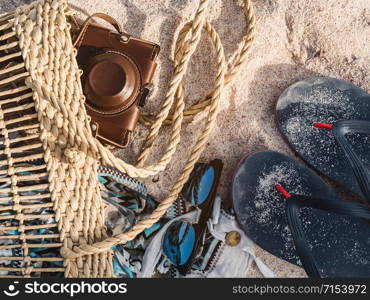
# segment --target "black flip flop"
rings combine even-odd
[[[303,164],[292,159],[282,154],[270,151],[260,151],[249,155],[242,160],[237,171],[234,176],[232,191],[233,204],[237,219],[246,234],[258,245],[265,250],[282,259],[299,266],[303,266],[310,277],[370,277],[370,211],[370,207],[357,203],[340,200],[334,191],[317,175]]]
[[[308,164],[329,178],[339,183],[346,188],[359,196],[370,204],[370,94],[349,82],[332,78],[314,77],[296,83],[285,90],[278,100],[276,107],[277,121],[282,134],[296,153],[302,157]]]

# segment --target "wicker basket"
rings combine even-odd
[[[81,74],[75,59],[75,54],[70,35],[70,26],[66,19],[67,6],[65,1],[42,0],[0,17],[0,113],[1,143],[0,157],[1,161],[0,182],[5,186],[0,190],[1,220],[0,230],[3,243],[0,248],[6,256],[1,260],[9,260],[11,264],[0,268],[1,276],[20,277],[43,276],[42,273],[64,272],[65,277],[112,277],[112,272],[110,251],[89,255],[73,260],[65,260],[58,254],[60,249],[72,249],[74,245],[89,244],[106,238],[102,205],[96,173],[98,161],[97,153],[89,150],[88,142],[79,137],[91,134],[84,106],[84,99],[79,79]],[[56,248],[55,255],[46,257],[36,255],[45,248]]]

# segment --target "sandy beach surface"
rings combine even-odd
[[[202,156],[202,162],[218,157],[224,161],[225,167],[219,190],[221,196],[226,199],[229,195],[232,175],[239,160],[245,153],[258,149],[270,149],[295,156],[284,143],[276,127],[274,117],[274,104],[285,88],[297,81],[313,75],[330,76],[351,81],[370,92],[370,0],[254,0],[257,21],[256,38],[248,62],[234,81],[222,94],[222,108],[216,127],[213,131],[206,150]],[[173,40],[179,30],[193,15],[199,2],[192,0],[69,0],[73,7],[78,10],[82,19],[93,12],[105,12],[119,20],[127,32],[160,44],[162,49],[159,59],[159,67],[155,77],[152,91],[145,111],[152,113],[157,112],[164,98],[173,70]],[[221,37],[228,58],[236,49],[246,27],[245,18],[237,0],[213,0],[209,13],[209,18],[215,26]],[[197,102],[212,86],[214,79],[214,52],[208,38],[204,36],[198,49],[193,58],[186,80],[186,92],[189,104]],[[202,114],[183,128],[183,139],[167,171],[152,179],[146,181],[154,195],[160,199],[165,197],[184,164],[192,144],[202,127],[206,114]],[[305,272],[301,269],[276,258],[257,247],[257,254],[275,273],[279,277],[306,277]],[[131,162],[135,161],[147,132],[146,127],[140,127],[135,134],[134,143],[127,149],[116,152],[119,156]],[[161,136],[149,161],[155,163],[168,141],[168,127],[161,131]],[[5,12],[13,9],[19,5],[32,2],[27,0],[6,0],[0,2],[0,11]],[[254,265],[246,276],[250,277],[261,277]]]

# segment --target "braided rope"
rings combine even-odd
[[[106,231],[104,219],[104,206],[100,198],[100,191],[96,171],[99,160],[97,148],[89,145],[86,136],[92,133],[85,130],[89,127],[89,121],[84,106],[79,72],[75,58],[77,52],[73,47],[70,35],[70,26],[67,22],[65,12],[68,8],[65,0],[39,0],[28,5],[17,9],[12,20],[12,29],[19,39],[18,43],[27,73],[24,82],[27,89],[32,89],[33,98],[37,114],[31,115],[38,118],[40,130],[40,138],[44,152],[40,154],[44,159],[48,173],[50,196],[55,213],[61,244],[55,246],[68,248],[106,238]],[[112,254],[110,250],[89,256],[80,257],[73,261],[63,259],[65,277],[112,277]],[[22,120],[26,120],[30,116],[25,116]],[[27,269],[25,274],[31,270]]]
[[[246,19],[248,23],[247,31],[244,36],[238,51],[235,53],[228,64],[228,70],[225,76],[225,87],[232,83],[233,80],[238,73],[241,67],[247,62],[248,58],[248,54],[251,47],[253,43],[255,22],[255,17],[253,8],[252,1],[247,1],[243,0],[243,7]],[[211,96],[210,93],[205,96],[197,103],[193,105],[188,109],[183,112],[184,120],[189,121],[193,120],[198,114],[202,112],[209,107]],[[180,32],[178,40],[176,53],[181,50],[178,44],[182,42],[190,28],[192,22],[188,22]],[[147,126],[151,126],[153,124],[154,120],[152,116],[143,114],[141,117],[141,123]],[[162,123],[165,125],[171,125],[174,119],[173,115],[169,115],[167,119]],[[211,25],[207,30],[215,31],[215,28]]]
[[[243,2],[248,23],[248,29],[241,48],[234,56],[234,63],[230,69],[226,70],[224,51],[221,40],[213,26],[205,20],[205,10],[210,0],[201,0],[199,8],[193,21],[185,26],[181,31],[177,43],[175,58],[175,74],[161,111],[152,124],[150,132],[143,151],[139,158],[137,167],[130,166],[117,158],[108,150],[98,143],[97,146],[104,162],[109,164],[134,177],[144,177],[166,167],[176,149],[176,147],[180,140],[180,131],[184,116],[184,108],[185,104],[183,83],[183,79],[192,55],[195,52],[200,39],[201,31],[203,27],[210,36],[216,50],[216,67],[217,71],[214,89],[197,108],[198,113],[201,107],[209,109],[209,114],[202,132],[191,152],[190,156],[182,172],[169,195],[148,218],[143,220],[137,224],[129,231],[106,239],[91,245],[87,244],[62,249],[62,255],[67,259],[74,259],[86,255],[100,253],[109,250],[112,246],[125,243],[133,239],[144,230],[150,227],[158,221],[178,196],[205,147],[207,140],[214,125],[219,111],[219,102],[222,91],[225,85],[231,82],[247,59],[247,55],[252,43],[255,23],[255,19],[251,0],[244,0]],[[157,164],[149,167],[142,167],[151,150],[160,128],[166,121],[174,100],[176,104],[172,118],[172,135],[165,154]]]

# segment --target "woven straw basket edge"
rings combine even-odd
[[[102,240],[107,237],[104,222],[104,206],[101,200],[96,173],[99,157],[86,140],[86,136],[92,136],[87,115],[84,106],[84,98],[80,82],[81,73],[77,64],[70,34],[70,25],[67,21],[68,8],[65,0],[39,0],[0,17],[0,29],[12,29],[1,37],[8,41],[7,46],[0,46],[0,60],[8,59],[10,52],[3,49],[15,49],[23,59],[23,63],[18,67],[24,71],[14,75],[14,66],[9,72],[9,81],[22,81],[22,86],[17,88],[27,92],[25,97],[33,97],[33,102],[24,109],[34,108],[33,114],[24,114],[24,120],[35,120],[32,129],[42,150],[41,157],[44,161],[49,183],[50,201],[49,205],[53,208],[59,233],[61,254],[76,245],[89,244]],[[75,259],[64,259],[62,269],[54,270],[43,269],[35,270],[32,266],[32,260],[29,256],[30,245],[25,226],[25,208],[17,190],[19,177],[14,171],[13,150],[9,142],[5,143],[7,154],[8,174],[12,182],[12,207],[19,221],[20,240],[23,251],[23,265],[19,270],[22,277],[30,277],[35,271],[41,272],[63,271],[65,277],[113,277],[111,251],[85,256]],[[5,111],[1,105],[0,114],[0,127],[2,134],[9,135],[9,125],[4,119]],[[15,101],[10,86],[9,91],[0,92],[0,94],[9,98],[5,101]]]

